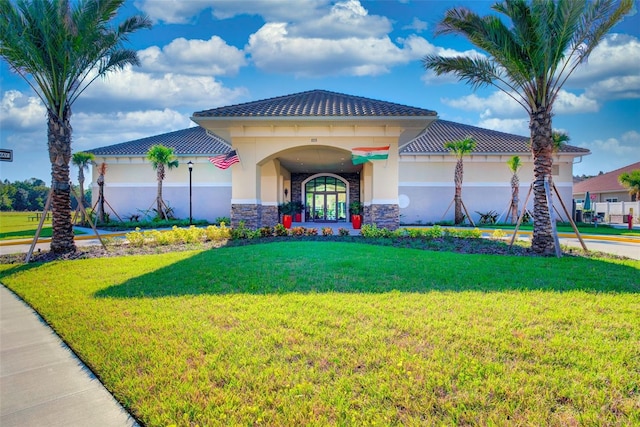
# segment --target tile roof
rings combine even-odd
[[[530,138],[453,122],[444,120],[436,120],[420,135],[402,148],[399,154],[415,154],[450,153],[443,145],[449,141],[461,140],[470,136],[474,138],[476,142],[474,153],[530,153],[529,143]],[[566,145],[559,150],[563,153],[589,153],[588,149]]]
[[[633,170],[640,169],[640,162],[636,162],[622,168],[591,178],[585,180],[574,184],[573,189],[573,193],[584,193],[587,191],[594,193],[602,192],[621,191],[627,191],[627,189],[619,183],[618,176],[624,172],[630,172]]]
[[[197,126],[176,131],[135,140],[98,148],[86,151],[98,156],[110,156],[145,155],[151,146],[160,144],[174,149],[174,154],[179,155],[206,155],[226,153],[231,150],[230,146],[222,139],[208,132],[202,127]]]
[[[207,110],[193,113],[194,117],[246,118],[253,117],[335,117],[339,116],[348,117],[406,117],[437,116],[435,111],[361,97],[321,90],[313,90],[304,92],[240,104]]]

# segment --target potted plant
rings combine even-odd
[[[349,207],[351,215],[351,221],[354,229],[360,229],[361,227],[362,219],[361,214],[362,206],[360,202],[359,201],[355,201],[350,203]]]
[[[292,214],[294,213],[292,203],[290,202],[286,202],[279,205],[278,208],[279,213],[282,215],[282,222],[286,229],[290,229],[292,224],[292,218],[293,220]]]
[[[291,204],[295,222],[301,222],[302,220],[302,216],[301,214],[304,209],[304,205],[299,201],[292,201]]]

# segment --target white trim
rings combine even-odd
[[[276,202],[262,202],[262,206],[277,206],[280,205]]]
[[[372,199],[370,205],[387,205],[392,204],[390,205],[399,204],[399,200],[397,199]]]
[[[231,199],[231,204],[238,204],[257,205],[261,204],[261,203],[260,199]]]
[[[452,182],[400,182],[398,187],[455,187],[455,184]],[[468,187],[502,187],[509,188],[511,187],[510,183],[506,182],[463,182],[463,188]],[[574,183],[570,182],[554,182],[557,187],[572,187]],[[526,187],[530,184],[525,184],[521,182],[520,188]]]
[[[157,188],[157,182],[151,183],[123,183],[105,182],[105,188]],[[192,183],[192,187],[207,188],[212,188],[210,187],[218,188],[227,187],[231,188],[233,184],[229,183],[210,183]],[[162,187],[165,188],[188,188],[190,184],[186,183],[181,183],[163,182]],[[97,183],[90,184],[95,187],[98,187]]]

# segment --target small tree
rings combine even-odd
[[[507,162],[507,164],[512,173],[511,184],[512,191],[511,206],[511,222],[514,223],[518,220],[519,200],[519,178],[517,174],[522,165],[521,161],[519,156],[512,156]]]
[[[80,200],[83,209],[86,206],[85,202],[84,180],[85,182],[84,170],[88,170],[89,166],[93,164],[95,157],[92,153],[81,152],[73,153],[72,159],[72,163],[78,167],[78,178],[80,190]]]
[[[445,142],[444,148],[448,149],[456,156],[457,160],[454,177],[455,191],[454,201],[455,203],[455,213],[454,220],[455,224],[459,224],[463,222],[464,218],[462,211],[462,199],[461,195],[462,191],[463,175],[463,156],[470,153],[475,149],[476,143],[474,139],[470,137],[463,139],[464,140]]]
[[[636,200],[640,200],[640,169],[636,169],[629,172],[625,172],[619,175],[618,179],[621,184],[629,190],[629,194]]]
[[[157,214],[159,219],[168,219],[167,213],[165,209],[166,204],[164,202],[162,196],[162,183],[165,177],[165,168],[171,169],[179,165],[177,158],[175,157],[173,149],[162,145],[154,145],[147,151],[147,159],[151,162],[153,169],[157,171],[157,182],[158,180],[156,201],[157,209]]]

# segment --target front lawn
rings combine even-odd
[[[20,212],[13,211],[9,212],[0,212],[0,240],[19,239],[31,239],[35,236],[39,223],[39,218],[35,217],[43,212]],[[40,235],[41,238],[47,238],[52,236],[51,220],[50,216],[46,217]],[[74,235],[85,234],[84,232],[74,230]]]
[[[182,425],[636,425],[640,424],[640,261],[601,260],[567,256],[560,258],[472,255],[337,242],[293,241],[197,251],[0,266],[0,280],[30,303],[58,332],[134,416],[147,426]]]
[[[640,230],[628,230],[627,226],[618,228],[605,224],[599,224],[597,225],[585,223],[577,223],[577,226],[580,233],[585,235],[592,234],[606,235],[623,236],[640,236]],[[481,228],[496,228],[506,230],[513,230],[516,226],[512,224],[483,224],[478,226]],[[569,223],[557,223],[557,229],[558,233],[563,233],[576,234]],[[519,230],[526,231],[533,231],[533,224],[524,224],[519,227]]]

